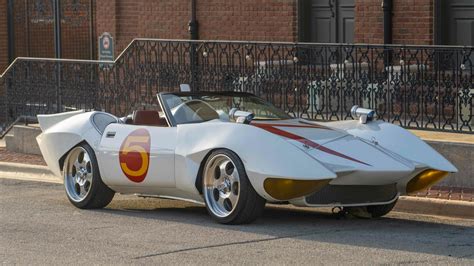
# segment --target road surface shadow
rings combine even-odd
[[[380,219],[359,219],[349,216],[339,216],[326,211],[319,211],[315,208],[305,209],[271,205],[267,204],[263,217],[251,224],[243,225],[224,225],[216,223],[207,213],[205,207],[177,201],[149,199],[139,199],[135,200],[119,200],[113,203],[110,208],[96,211],[111,214],[138,218],[162,220],[179,223],[183,223],[212,228],[264,235],[274,239],[284,239],[288,238],[348,245],[431,254],[461,258],[473,257],[474,243],[464,239],[474,239],[474,227],[469,226],[446,224],[435,217],[423,217],[423,221],[417,220],[416,215],[394,213]],[[440,245],[447,248],[433,248],[433,245],[439,247]],[[453,247],[461,248],[453,253]],[[407,245],[399,245],[406,241]]]

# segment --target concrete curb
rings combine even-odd
[[[474,219],[474,202],[469,202],[452,200],[448,200],[402,196],[395,207],[394,211],[427,215],[431,215],[469,219]],[[14,179],[21,180],[62,184],[62,180],[52,174],[47,166],[31,165],[16,163],[0,162],[0,178]]]
[[[394,209],[394,211],[419,214],[442,216],[457,218],[474,219],[474,202],[461,201],[455,200],[450,200],[438,199],[402,196],[399,200]]]
[[[47,166],[35,165],[30,165],[18,163],[0,162],[0,178],[4,178],[21,180],[30,181],[44,182],[53,183],[57,183],[61,184],[62,180],[54,175],[52,173]]]

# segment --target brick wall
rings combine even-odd
[[[433,41],[434,5],[433,0],[394,0],[393,7],[393,43],[402,44],[410,44],[429,45],[434,43]]]
[[[197,1],[197,19],[199,23],[199,39],[228,40],[273,41],[297,41],[297,0],[245,0],[239,1],[217,0],[208,0],[206,1]],[[106,31],[110,32],[116,41],[116,55],[121,52],[132,39],[137,37],[148,38],[179,39],[189,39],[188,27],[191,11],[191,5],[189,0],[176,0],[172,1],[154,0],[150,1],[142,0],[102,0],[97,2],[97,36]]]
[[[393,44],[418,44],[420,45],[433,44],[434,0],[393,0],[392,34]],[[383,43],[383,11],[381,7],[381,0],[356,0],[355,15],[355,43]]]
[[[7,1],[0,1],[0,74],[1,74],[8,64],[8,42],[7,21]]]
[[[369,43],[378,44],[383,43],[383,11],[381,7],[381,0],[355,0],[355,12],[354,43]]]
[[[184,39],[188,38],[187,25],[189,18],[190,0],[175,0],[171,1],[153,0],[149,1],[143,0],[102,0],[97,2],[97,15],[96,24],[97,28],[96,33],[98,37],[104,32],[111,33],[115,41],[115,57],[135,38],[139,37],[143,38]]]
[[[238,1],[214,0],[206,1],[197,1],[197,17],[199,24],[199,35],[201,39],[265,41],[297,41],[298,30],[297,19],[297,0],[246,0]],[[159,0],[148,1],[144,0],[105,0],[97,2],[97,36],[104,31],[110,31],[117,41],[116,49],[118,54],[134,37],[155,38],[188,39],[189,35],[187,31],[187,24],[190,14],[190,1],[186,0],[165,1]],[[393,43],[416,44],[433,44],[433,0],[396,0],[393,5]],[[381,0],[356,0],[355,15],[355,43],[383,43],[383,11],[381,7]]]
[[[117,32],[116,28],[117,14],[116,5],[117,5],[115,0],[101,0],[96,2],[96,14],[97,14],[95,22],[96,24],[96,34],[98,38],[103,32],[109,32],[114,38]]]
[[[86,59],[91,59],[90,27],[90,17],[89,10],[90,0],[80,0],[76,2],[80,4],[76,9],[72,4],[75,3],[71,0],[62,0],[62,7],[63,21],[61,25],[61,35],[62,49],[61,53],[63,58]],[[95,3],[100,1],[92,1],[93,19],[94,17]],[[94,44],[92,48],[96,50],[97,45],[95,40],[92,40]],[[92,20],[92,26],[95,27],[95,22]]]
[[[242,0],[238,1],[218,0],[209,0],[205,1],[198,1],[198,9],[197,16],[200,27],[200,39],[231,40],[268,41],[297,41],[297,1],[291,0]]]
[[[296,0],[243,0],[239,1],[217,0],[197,0],[197,17],[199,24],[199,35],[200,39],[267,41],[297,41],[298,29],[298,13]],[[174,39],[189,39],[187,27],[191,10],[191,0],[101,0],[95,2],[95,26],[94,33],[96,37],[106,31],[110,32],[116,41],[116,57],[134,37]],[[433,0],[394,0],[393,13],[393,42],[401,44],[433,44]],[[355,0],[355,43],[383,43],[383,13],[380,0]],[[79,32],[77,28],[64,26],[62,39],[64,46],[73,47],[63,49],[63,56],[70,58],[87,58],[90,52],[87,44],[83,43],[88,35],[88,29]],[[30,37],[30,56],[54,57],[54,44],[52,24],[44,21],[39,23],[48,23]],[[4,69],[8,58],[7,47],[6,5],[8,1],[0,1],[0,69]],[[15,28],[15,56],[26,56],[26,41],[24,27],[17,20]],[[93,39],[93,53],[97,53],[97,40]],[[15,6],[20,9],[22,2],[16,2]],[[31,25],[30,31],[35,31],[35,25]],[[78,50],[76,46],[83,47]]]
[[[190,0],[180,0],[166,1],[156,0],[150,1],[142,0],[139,7],[140,14],[138,21],[138,30],[143,35],[138,37],[152,38],[173,39],[189,39],[188,24],[190,16],[191,8]],[[135,32],[130,32],[130,39],[136,36]]]

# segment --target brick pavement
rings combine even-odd
[[[449,200],[458,200],[465,201],[474,202],[474,188],[447,187],[441,186],[435,186],[427,190],[411,194],[409,196],[428,198],[433,198]]]
[[[32,165],[46,165],[46,164],[43,159],[42,156],[36,155],[25,154],[8,151],[7,151],[5,147],[0,147],[0,162],[5,162],[20,163]]]

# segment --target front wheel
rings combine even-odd
[[[226,149],[221,149],[215,151],[209,156],[204,168],[203,175],[203,192],[207,210],[212,217],[220,223],[227,224],[240,224],[249,223],[261,216],[265,205],[265,200],[256,193],[247,176],[242,162],[234,152]]]
[[[398,199],[396,200],[395,200],[391,203],[380,205],[375,205],[356,207],[349,207],[345,208],[350,214],[356,217],[361,218],[378,218],[383,216],[387,214],[393,209],[396,204]]]
[[[114,196],[115,192],[105,185],[102,181],[94,151],[88,144],[84,143],[73,148],[68,154],[65,160],[63,168],[64,180],[64,184],[67,196],[70,202],[75,206],[82,209],[93,209],[102,208],[109,204]]]

